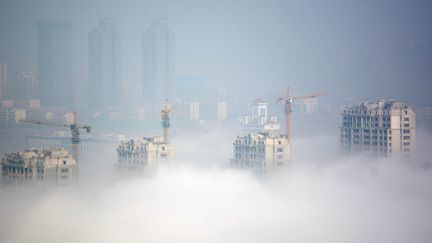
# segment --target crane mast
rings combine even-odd
[[[168,138],[168,134],[170,126],[171,126],[170,121],[169,113],[175,111],[176,109],[176,107],[170,107],[168,100],[165,100],[163,105],[163,109],[161,111],[161,123],[163,130],[163,141],[164,143],[168,143],[169,142]]]
[[[292,96],[291,92],[290,87],[288,87],[286,96],[282,97],[278,97],[277,100],[278,103],[283,103],[284,105],[285,121],[285,128],[288,142],[291,144],[292,136],[292,105],[295,100],[304,99],[308,99],[327,95],[327,93],[315,93],[307,95],[297,96]]]

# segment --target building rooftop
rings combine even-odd
[[[358,105],[348,106],[346,107],[343,113],[350,113],[355,112],[353,113],[365,112],[363,113],[381,110],[397,110],[406,109],[410,107],[405,103],[391,99],[379,99],[374,101],[362,102],[362,103]]]

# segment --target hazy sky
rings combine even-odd
[[[378,87],[384,89],[384,85],[391,84],[398,86],[398,90],[403,90],[415,83],[416,88],[420,87],[415,76],[418,72],[416,64],[419,52],[427,53],[426,67],[432,65],[430,54],[432,35],[430,28],[432,21],[432,1],[408,1],[390,0],[358,1],[342,0],[320,1],[257,0],[177,1],[140,1],[136,0],[110,1],[18,0],[1,0],[0,5],[0,62],[10,63],[12,71],[36,70],[36,21],[47,19],[64,19],[73,21],[75,79],[84,85],[87,80],[87,33],[96,25],[99,18],[110,16],[114,17],[123,40],[123,78],[128,84],[141,81],[141,34],[156,16],[168,17],[170,29],[176,34],[177,75],[198,75],[206,77],[209,81],[222,84],[237,92],[241,92],[242,84],[249,83],[254,90],[274,91],[289,84],[296,86],[298,91],[325,89],[336,96],[344,90],[367,91],[363,86],[379,83]],[[413,50],[409,47],[421,44],[422,48]],[[424,82],[423,87],[431,88],[431,82]],[[374,91],[379,95],[385,91]],[[432,76],[428,70],[425,75]]]

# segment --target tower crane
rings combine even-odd
[[[176,107],[170,107],[170,106],[167,99],[166,98],[163,105],[163,109],[161,111],[161,123],[163,130],[163,141],[164,143],[168,143],[168,133],[170,126],[170,122],[169,113],[175,111],[176,109]]]
[[[285,123],[285,127],[287,135],[288,142],[291,144],[292,132],[291,122],[292,116],[292,105],[295,100],[306,99],[318,97],[327,95],[327,93],[315,93],[307,95],[297,96],[292,96],[291,92],[290,91],[290,87],[288,87],[287,90],[287,95],[284,97],[278,97],[277,100],[278,103],[284,103]]]
[[[73,157],[78,163],[78,161],[79,156],[78,145],[80,142],[80,129],[85,129],[86,133],[90,133],[91,131],[91,126],[85,125],[79,125],[77,121],[77,113],[75,110],[73,113],[73,119],[72,124],[68,124],[54,123],[47,121],[24,119],[23,119],[19,121],[24,123],[39,124],[55,126],[64,127],[69,127],[71,131],[71,138]]]

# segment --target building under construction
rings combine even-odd
[[[163,136],[145,137],[138,139],[131,139],[127,141],[122,141],[117,149],[118,157],[117,169],[120,174],[129,175],[142,174],[154,171],[158,166],[160,162],[166,162],[174,158],[174,150],[172,146],[169,142],[169,136],[170,120],[169,116],[170,112],[174,111],[176,107],[170,107],[167,101],[165,101],[161,114],[161,123],[163,130]]]
[[[48,149],[39,149],[27,150],[20,152],[7,154],[2,158],[1,165],[1,176],[3,182],[24,181],[43,181],[61,183],[65,183],[73,181],[78,178],[78,167],[75,159],[71,157],[66,149],[62,148],[52,148]]]
[[[277,122],[276,117],[267,115],[267,103],[259,99],[251,105],[252,110],[250,116],[246,116],[242,125],[243,135],[246,130],[249,134],[238,136],[233,144],[234,150],[234,157],[231,161],[231,165],[236,168],[243,168],[250,169],[258,174],[267,174],[275,172],[287,164],[290,158],[292,138],[292,105],[295,100],[317,98],[315,97],[326,95],[326,93],[316,93],[308,95],[297,96],[293,96],[288,87],[286,96],[277,98],[277,102],[284,104],[285,122],[285,134],[280,134],[280,126]]]
[[[258,174],[269,174],[279,170],[288,163],[290,156],[290,144],[286,135],[282,135],[271,133],[253,133],[246,135],[237,137],[234,143],[234,159],[231,160],[231,165],[236,168],[249,169]]]
[[[119,173],[128,175],[129,174],[140,174],[153,171],[152,170],[157,168],[160,162],[166,162],[174,158],[174,151],[171,145],[164,142],[162,137],[155,136],[157,137],[146,137],[139,139],[133,139],[126,141],[122,141],[118,147],[117,151],[118,153],[118,161],[117,168]]]
[[[407,104],[393,100],[385,99],[369,102],[364,102],[358,105],[347,107],[342,113],[342,125],[340,128],[340,141],[343,152],[368,152],[381,157],[389,157],[393,156],[412,157],[415,151],[416,146],[416,117],[414,112]]]

